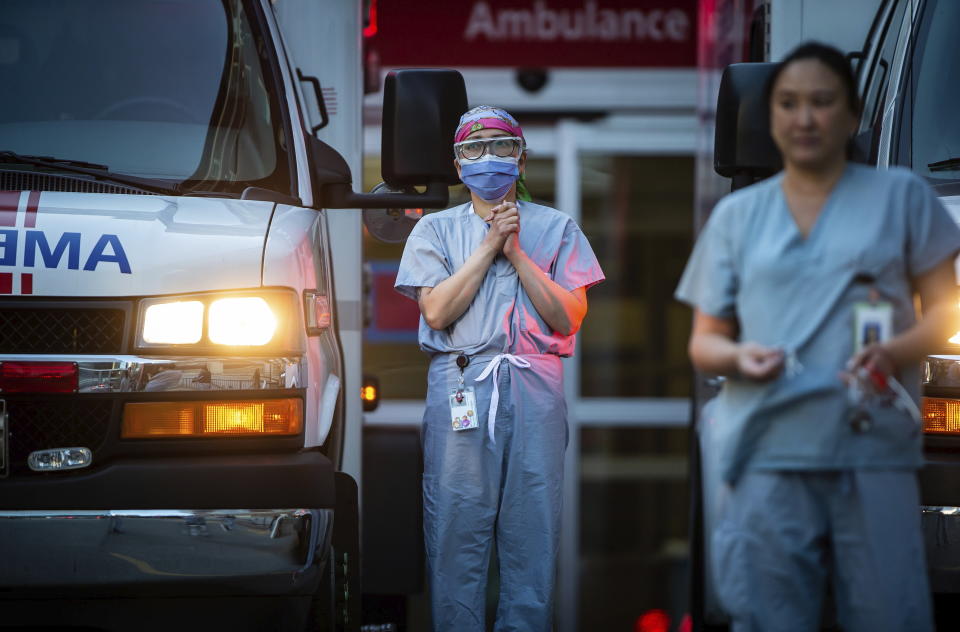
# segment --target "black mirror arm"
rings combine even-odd
[[[379,209],[388,208],[445,208],[449,203],[448,180],[436,180],[429,182],[424,193],[382,193],[371,194],[357,193],[353,191],[350,168],[342,156],[326,143],[314,137],[308,137],[308,144],[312,164],[314,191],[314,202],[317,208],[340,209],[369,208]]]
[[[351,183],[336,182],[324,184],[323,189],[323,204],[325,208],[339,209],[354,208],[445,208],[449,202],[449,196],[448,185],[443,182],[432,182],[428,184],[425,193],[406,193],[366,194],[353,192]]]

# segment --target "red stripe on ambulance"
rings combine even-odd
[[[32,273],[21,273],[21,294],[27,295],[33,293],[33,277]]]
[[[16,224],[16,217],[19,205],[20,195],[20,191],[0,191],[0,226],[14,227]]]
[[[36,217],[39,205],[40,195],[40,191],[30,191],[26,210],[25,227],[32,228],[36,226]]]
[[[6,272],[8,273],[0,273],[0,294],[12,294],[13,278],[13,273]]]

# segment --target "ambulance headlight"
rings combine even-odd
[[[216,344],[248,346],[261,346],[271,342],[277,330],[278,321],[269,304],[261,297],[232,297],[214,300],[209,306],[208,325],[208,334],[211,341]]]
[[[194,300],[157,303],[148,305],[144,311],[142,335],[143,341],[149,344],[193,344],[198,342],[202,339],[203,326],[204,306],[202,302]]]
[[[147,298],[140,301],[137,346],[151,351],[224,353],[238,350],[251,353],[288,351],[297,352],[303,347],[299,334],[305,326],[303,319],[303,307],[297,294],[291,290],[271,289],[223,292],[174,297]]]

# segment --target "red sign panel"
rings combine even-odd
[[[393,289],[399,266],[399,261],[369,261],[372,285],[369,297],[373,317],[364,334],[365,340],[372,343],[416,343],[420,317],[420,312],[417,302],[402,295]]]
[[[374,301],[375,305],[374,326],[377,330],[384,332],[418,332],[420,312],[417,302],[410,299],[396,292],[393,286],[396,278],[396,270],[384,273],[375,273],[373,280]]]
[[[397,0],[372,0],[368,44],[376,52],[382,67],[427,66],[480,67],[696,67],[697,0],[419,0],[412,2]]]

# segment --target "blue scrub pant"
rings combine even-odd
[[[519,368],[502,361],[498,380],[500,397],[495,423],[495,443],[488,436],[487,420],[493,376],[480,383],[474,381],[491,357],[474,356],[464,372],[465,384],[476,389],[480,428],[463,431],[452,430],[448,390],[456,387],[459,372],[453,355],[437,355],[431,364],[423,430],[424,460],[424,528],[434,630],[442,632],[484,632],[486,583],[492,544],[496,537],[500,574],[500,594],[495,626],[496,632],[550,632],[552,625],[562,494],[563,463],[568,431],[560,359],[552,355],[524,355],[531,368]]]
[[[904,470],[853,470],[837,472],[789,471],[753,471],[745,473],[723,501],[712,541],[712,572],[719,599],[732,618],[734,632],[814,632],[820,629],[822,599],[828,574],[832,573],[839,622],[845,632],[925,632],[933,629],[915,472]]]

